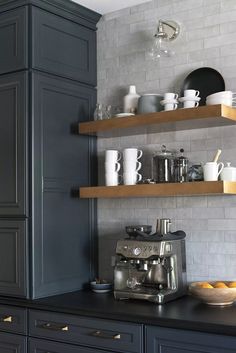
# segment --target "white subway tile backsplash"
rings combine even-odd
[[[98,100],[103,103],[122,107],[123,97],[126,93],[128,84],[136,84],[138,93],[162,93],[174,91],[180,93],[184,78],[193,70],[202,66],[213,67],[223,75],[227,89],[236,92],[236,4],[235,0],[153,0],[143,4],[112,13],[102,17],[98,25]],[[172,218],[171,230],[182,229],[186,232],[187,262],[188,281],[216,279],[236,279],[236,195],[222,196],[140,198],[102,199],[98,201],[99,259],[99,271],[102,277],[112,278],[111,257],[114,253],[116,240],[125,236],[124,226],[132,223],[152,225],[155,232],[157,218]],[[142,134],[134,134],[130,129],[130,135],[107,138],[98,138],[99,180],[103,179],[104,150],[110,148],[138,147],[144,151],[142,174],[145,176],[151,173],[151,157],[154,151],[159,151],[162,144],[177,150],[183,147],[190,162],[205,162],[212,159],[217,149],[222,148],[221,162],[231,162],[236,167],[236,126],[218,127],[178,131],[146,132],[151,130],[144,128]],[[181,23],[181,36],[174,42],[170,43],[175,51],[176,55],[158,62],[151,60],[148,51],[151,45],[159,18],[171,18]]]

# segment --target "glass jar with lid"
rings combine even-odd
[[[156,183],[165,183],[174,182],[175,180],[175,165],[176,153],[175,151],[167,150],[165,145],[161,145],[161,151],[154,154],[152,158],[152,177]]]

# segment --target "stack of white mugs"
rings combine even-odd
[[[137,172],[141,169],[141,162],[137,161],[142,157],[143,152],[135,148],[126,148],[123,152],[123,181],[124,185],[134,185],[142,179],[142,175]],[[121,153],[117,150],[106,150],[105,155],[105,180],[106,186],[115,186],[122,183],[122,176],[118,174],[121,166],[119,162],[121,158]]]

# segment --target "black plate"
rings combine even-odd
[[[211,94],[225,90],[225,84],[224,80],[222,76],[219,72],[212,68],[208,67],[203,67],[193,71],[185,78],[181,91],[181,96],[185,95],[184,94],[184,90],[188,89],[192,89],[199,90],[201,99],[199,103],[199,105],[205,105],[206,101],[206,97]]]

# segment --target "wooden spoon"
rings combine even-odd
[[[219,156],[220,156],[222,151],[219,149],[218,150],[213,160],[213,162],[216,162],[216,164],[219,158]]]

